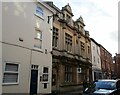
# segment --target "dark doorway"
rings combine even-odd
[[[31,70],[31,76],[30,89],[30,95],[35,94],[37,94],[37,87],[38,75],[38,70]]]

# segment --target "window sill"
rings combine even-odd
[[[41,16],[35,13],[34,15],[43,20],[45,19]]]
[[[19,85],[18,81],[17,83],[2,83],[3,86],[10,85]]]
[[[46,83],[49,84],[49,82],[47,81],[42,81],[42,84]]]

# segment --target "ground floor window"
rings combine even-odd
[[[102,78],[101,73],[99,72],[94,72],[94,80],[97,80]]]
[[[49,68],[47,67],[43,67],[43,81],[48,81],[48,77],[49,73],[48,75],[49,71]]]
[[[14,63],[10,62],[6,62],[5,65],[3,77],[3,84],[13,84],[16,83],[14,84],[18,83],[19,77],[19,64]]]
[[[72,82],[72,67],[70,66],[65,66],[65,82]]]

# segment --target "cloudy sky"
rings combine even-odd
[[[120,0],[51,0],[52,1],[53,1],[55,5],[61,9],[64,6],[69,3],[72,9],[72,11],[74,15],[73,19],[75,20],[81,16],[82,16],[85,24],[86,25],[85,28],[87,30],[90,32],[90,37],[94,38],[94,39],[104,47],[114,56],[116,52],[117,54],[118,52],[118,1]],[[50,0],[48,0],[49,2]]]

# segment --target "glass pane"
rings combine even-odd
[[[16,64],[6,63],[5,71],[18,71],[18,64]]]
[[[41,37],[39,36],[41,36],[39,32],[37,32],[37,38],[40,39]]]
[[[48,73],[48,67],[44,67],[43,69],[43,73]]]
[[[43,74],[43,81],[48,81],[48,74]]]
[[[42,33],[39,31],[35,31],[37,32],[36,37],[36,38],[41,39],[42,39]]]
[[[39,48],[43,47],[42,46],[42,41],[40,40],[35,39],[35,40],[34,44],[35,42],[34,47]]]
[[[10,73],[4,73],[3,79],[3,83],[14,83],[18,82],[18,74]]]
[[[44,88],[47,88],[47,83],[44,83]]]
[[[38,7],[36,9],[36,14],[40,15],[38,16],[43,16],[43,12],[42,8]]]

